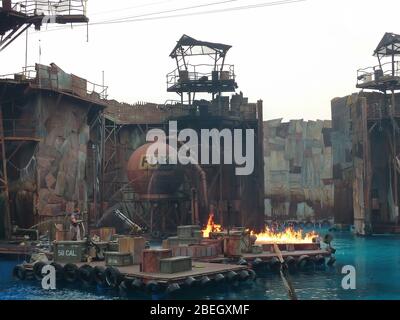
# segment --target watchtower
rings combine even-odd
[[[169,56],[176,61],[177,68],[167,75],[167,91],[176,93],[180,95],[182,104],[192,105],[195,99],[197,93],[207,93],[212,94],[212,100],[214,100],[215,96],[225,92],[234,92],[238,88],[235,77],[234,65],[229,65],[225,63],[227,53],[231,49],[231,45],[201,41],[195,39],[186,35],[183,35]],[[184,94],[187,94],[188,100],[184,101]]]

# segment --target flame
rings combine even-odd
[[[313,232],[306,233],[304,234],[302,230],[297,231],[292,228],[288,228],[281,232],[277,232],[267,227],[264,232],[257,234],[255,232],[251,232],[251,236],[252,235],[257,237],[256,243],[264,243],[293,244],[314,243],[315,239],[319,237],[317,233],[313,231]]]
[[[211,213],[209,216],[206,228],[203,230],[202,230],[204,239],[205,238],[208,238],[211,232],[221,232],[222,230],[222,226],[214,223],[214,214]]]

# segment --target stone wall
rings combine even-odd
[[[265,177],[265,204],[267,217],[278,217],[305,220],[316,218],[328,218],[332,215],[333,199],[332,163],[331,132],[331,121],[311,121],[295,120],[285,123],[279,119],[264,122]]]

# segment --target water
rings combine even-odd
[[[323,300],[400,300],[400,251],[399,247],[400,237],[385,236],[368,238],[361,238],[355,237],[349,233],[336,233],[333,245],[337,250],[336,256],[337,260],[335,267],[324,270],[292,275],[292,279],[299,299],[308,300],[318,299]],[[13,280],[11,276],[12,269],[19,261],[10,261],[0,260],[0,299],[19,300],[42,299],[49,300],[54,299],[61,300],[66,299],[70,300],[114,299],[164,299],[169,297],[161,296],[152,296],[144,294],[138,294],[122,297],[116,291],[97,288],[79,289],[64,287],[52,292],[44,292],[37,283],[21,283]],[[255,282],[250,284],[244,284],[238,287],[222,287],[192,292],[195,290],[181,292],[173,298],[178,299],[229,300],[242,299],[268,300],[287,299],[287,295],[279,276],[265,273],[259,275]],[[348,291],[344,290],[341,285],[343,277],[341,270],[344,265],[355,265],[357,273],[357,289]]]

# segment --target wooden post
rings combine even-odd
[[[11,235],[11,220],[9,202],[9,188],[8,184],[7,163],[5,141],[3,121],[2,105],[0,103],[0,131],[1,149],[2,161],[3,171],[3,175],[4,195],[4,208],[5,206],[4,221],[5,235],[6,239],[10,239]]]

